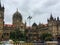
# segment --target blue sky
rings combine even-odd
[[[16,11],[18,7],[19,12],[21,13],[23,18],[23,22],[25,22],[26,20],[28,26],[29,23],[29,20],[27,18],[29,15],[32,16],[31,23],[32,25],[35,21],[37,24],[42,23],[46,24],[47,23],[47,19],[49,19],[51,12],[54,18],[59,17],[60,17],[60,0],[1,0],[2,6],[4,5],[5,9],[5,11],[4,16],[5,14],[5,19],[4,19],[6,24],[11,24],[12,22],[12,17],[15,12],[16,12]]]

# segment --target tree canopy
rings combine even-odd
[[[18,29],[16,29],[16,30],[10,33],[10,39],[12,39],[14,41],[25,41],[26,39],[25,32],[23,33]]]
[[[52,41],[52,35],[49,33],[42,33],[40,37],[41,40],[44,41]]]

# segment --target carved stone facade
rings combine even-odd
[[[48,19],[48,23],[46,24],[41,24],[37,25],[35,22],[31,27],[27,28],[26,26],[26,22],[25,25],[22,20],[23,20],[21,13],[19,13],[18,9],[13,15],[12,21],[13,20],[12,22],[14,23],[12,25],[8,24],[4,24],[4,9],[6,8],[2,7],[1,8],[1,3],[0,5],[0,40],[8,40],[10,36],[10,32],[16,30],[14,29],[19,28],[20,31],[25,32],[26,31],[26,37],[27,41],[33,41],[31,42],[35,41],[39,41],[40,39],[40,35],[45,32],[48,32],[52,34],[54,38],[55,36],[55,39],[57,35],[60,35],[60,21],[58,16],[57,19],[55,17],[54,19],[51,13],[50,19]],[[27,30],[25,30],[25,29],[26,29]]]
[[[4,7],[1,7],[1,2],[0,4],[0,41],[2,38],[3,31],[4,25]]]
[[[22,16],[19,12],[18,9],[13,15],[13,19],[12,17],[13,23],[14,24],[4,24],[4,10],[5,8],[1,6],[1,3],[0,5],[0,40],[9,40],[10,36],[10,32],[13,31],[17,28],[19,28],[20,31],[24,32],[25,30],[26,23],[25,25],[22,21]]]
[[[33,41],[31,42],[38,41],[40,40],[40,35],[43,33],[47,32],[52,34],[54,40],[55,39],[56,40],[59,35],[60,37],[60,21],[58,16],[57,19],[55,17],[54,19],[51,13],[50,19],[47,20],[48,23],[46,24],[41,24],[37,25],[36,23],[33,23],[32,28],[31,26],[29,30],[29,28],[25,30],[28,30],[27,34],[27,38],[28,40],[27,41]],[[31,40],[29,40],[30,38]],[[29,35],[30,35],[30,36],[29,37]],[[34,39],[34,38],[35,38],[36,39]],[[33,40],[32,40],[32,39],[33,39]]]

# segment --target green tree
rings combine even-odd
[[[11,39],[15,41],[25,41],[26,40],[25,31],[23,34],[19,29],[15,29],[15,31],[10,33],[10,39]]]
[[[14,42],[15,40],[15,32],[10,32],[10,40],[11,38]]]
[[[49,33],[42,33],[42,35],[40,37],[41,40],[44,41],[51,41],[52,39],[52,35]]]

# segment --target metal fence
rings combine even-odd
[[[60,45],[60,43],[56,44],[52,43],[51,44],[41,43],[15,43],[13,44],[0,44],[1,45]]]
[[[13,44],[0,44],[1,45],[46,45],[43,43],[15,43]]]

